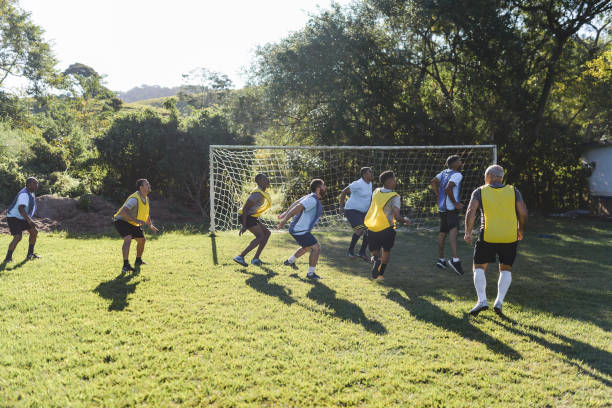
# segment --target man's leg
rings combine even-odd
[[[320,277],[315,273],[315,269],[317,265],[321,249],[320,245],[317,241],[313,246],[310,247],[311,251],[309,257],[309,266],[308,270],[307,277],[312,278],[319,279]]]
[[[458,260],[457,251],[457,243],[458,229],[459,228],[455,227],[449,231],[449,243],[450,245],[453,258],[453,261]]]
[[[383,276],[388,263],[389,263],[390,259],[391,250],[386,250],[382,247],[382,255],[380,261],[380,263],[377,269],[377,274],[376,279],[381,280],[383,279]]]
[[[243,258],[252,250],[259,245],[264,236],[264,234],[259,224],[249,228],[248,229],[255,237],[248,245],[239,255],[239,256]],[[256,254],[256,258],[258,257]]]
[[[368,259],[366,255],[366,250],[368,246],[368,235],[367,230],[363,229],[362,228],[363,234],[363,238],[361,246],[359,253],[359,256],[363,259],[367,261]]]
[[[363,229],[359,228],[361,229],[353,229],[353,234],[351,240],[351,242],[348,249],[348,255],[350,256],[354,256],[354,249],[359,239],[363,233]]]
[[[486,296],[486,282],[485,271],[488,264],[477,264],[475,263],[473,267],[474,278],[474,285],[477,293],[478,301],[475,307],[470,310],[470,314],[476,316],[482,311],[488,309],[488,304]]]
[[[20,233],[14,235],[12,240],[9,244],[7,253],[5,258],[5,262],[13,261],[12,260],[12,256],[13,252],[16,248],[16,247],[21,240],[22,238],[22,233]]]
[[[142,237],[143,238],[135,238],[137,242],[137,253],[136,255],[137,259],[141,259],[145,248],[146,238]]]
[[[34,249],[37,239],[38,231],[34,228],[28,230],[29,234],[29,245],[27,254],[27,258],[30,259],[35,259],[40,257],[34,254]]]
[[[494,303],[494,310],[497,314],[502,315],[502,304],[512,281],[512,266],[500,263],[499,268],[500,273],[498,283],[498,292],[497,297]]]
[[[259,259],[260,256],[268,241],[271,234],[271,232],[264,225],[260,223],[259,225],[262,235],[260,239],[259,245],[254,257],[254,259]]]

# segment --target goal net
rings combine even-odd
[[[255,174],[266,173],[272,184],[268,190],[272,199],[272,208],[259,218],[269,228],[275,228],[278,222],[277,216],[298,198],[310,193],[309,182],[315,178],[323,179],[327,187],[327,194],[322,198],[323,212],[316,229],[330,229],[351,228],[339,211],[339,198],[341,191],[353,181],[359,179],[361,167],[371,167],[374,175],[373,189],[379,187],[378,175],[386,170],[393,170],[397,179],[396,191],[401,195],[402,205],[401,214],[410,218],[412,228],[434,228],[438,226],[437,204],[436,197],[430,186],[431,179],[444,169],[447,157],[456,154],[462,158],[464,165],[461,187],[461,201],[466,205],[475,187],[482,185],[485,168],[496,163],[497,150],[495,145],[451,146],[247,146],[213,145],[210,149],[210,206],[211,232],[240,228],[237,213],[255,186]]]

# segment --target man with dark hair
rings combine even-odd
[[[502,304],[512,280],[512,266],[516,256],[518,241],[523,240],[524,230],[527,219],[527,209],[520,193],[515,187],[503,184],[504,170],[500,165],[491,165],[485,172],[485,184],[473,191],[465,219],[465,231],[464,240],[472,246],[472,229],[476,216],[477,211],[480,210],[481,218],[480,234],[475,246],[473,260],[474,282],[478,299],[476,306],[469,311],[471,315],[476,316],[482,311],[488,309],[488,304],[486,296],[486,282],[485,271],[488,264],[499,259],[499,267],[498,294],[494,304],[494,310],[498,315],[502,315]]]
[[[233,258],[233,260],[244,267],[248,266],[244,258],[253,248],[258,247],[254,257],[250,262],[254,265],[259,266],[263,263],[259,258],[268,241],[271,234],[269,230],[261,223],[259,217],[271,207],[271,196],[265,191],[270,185],[270,179],[264,173],[260,173],[255,176],[256,188],[252,190],[244,205],[238,212],[238,219],[241,226],[239,233],[240,236],[248,229],[255,237],[241,253]]]
[[[122,251],[124,263],[122,269],[123,274],[124,273],[136,270],[129,265],[129,252],[132,239],[137,240],[137,251],[135,265],[137,267],[146,264],[142,259],[146,240],[143,231],[141,227],[146,224],[154,233],[159,232],[152,222],[149,213],[149,200],[148,196],[152,190],[149,182],[145,179],[139,179],[136,183],[136,191],[127,198],[124,204],[113,217],[115,227],[124,241],[122,247]]]
[[[463,271],[460,260],[457,253],[457,240],[459,220],[459,210],[463,209],[463,205],[459,200],[460,184],[463,177],[460,171],[464,165],[459,155],[453,155],[448,157],[446,162],[447,168],[435,176],[431,181],[431,185],[437,197],[440,220],[440,231],[438,239],[438,246],[439,258],[435,265],[442,269],[449,268],[459,275],[463,275]],[[452,255],[452,260],[446,260],[444,257],[444,247],[447,234],[449,235],[449,239]]]
[[[288,220],[293,217],[289,230],[290,234],[301,247],[283,263],[297,270],[296,259],[310,251],[308,272],[307,278],[315,280],[322,279],[315,272],[321,248],[316,238],[312,235],[311,231],[320,218],[322,211],[321,197],[326,193],[326,187],[324,181],[320,179],[313,179],[310,184],[311,194],[304,196],[292,204],[284,213],[279,216],[280,222],[277,228],[281,229]]]
[[[396,222],[399,221],[406,225],[410,224],[409,218],[405,217],[402,219],[400,215],[401,199],[398,193],[394,191],[396,184],[396,179],[394,173],[390,170],[382,173],[379,178],[382,187],[375,190],[372,196],[372,200],[364,221],[365,225],[368,229],[369,243],[369,248],[372,255],[372,262],[373,264],[371,272],[372,278],[382,281],[386,267],[390,259],[391,248],[394,246]],[[379,255],[382,248],[382,256]]]
[[[368,240],[367,235],[367,229],[364,224],[364,219],[371,202],[372,192],[372,170],[368,167],[364,167],[360,170],[361,178],[353,182],[342,191],[340,197],[340,212],[344,214],[346,218],[350,223],[353,229],[352,239],[347,253],[348,257],[355,258],[354,249],[361,235],[364,235],[359,253],[359,257],[365,260],[368,260],[365,252],[367,247]],[[348,194],[349,198],[345,206],[346,195]]]
[[[17,245],[22,239],[22,232],[27,230],[29,233],[29,245],[26,260],[38,259],[41,257],[34,253],[34,248],[37,238],[38,231],[32,218],[36,210],[36,204],[35,193],[38,189],[39,184],[36,178],[30,176],[26,181],[26,186],[20,190],[8,209],[7,214],[7,221],[13,240],[10,242],[6,256],[3,262],[5,264],[13,261],[12,255]]]

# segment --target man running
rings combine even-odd
[[[359,252],[359,257],[367,261],[368,258],[365,252],[367,247],[368,240],[367,235],[367,229],[364,224],[364,219],[370,205],[372,196],[372,172],[370,167],[364,167],[360,170],[361,178],[353,182],[342,191],[340,197],[340,212],[343,213],[353,228],[353,233],[351,242],[346,255],[351,258],[357,257],[354,253],[354,249],[361,235],[363,235],[362,243]],[[348,194],[349,198],[345,206],[346,195]]]
[[[270,195],[265,191],[270,185],[269,179],[266,174],[260,173],[255,176],[255,181],[258,187],[252,190],[243,207],[239,210],[238,214],[239,223],[242,225],[238,235],[241,235],[248,229],[255,237],[241,253],[233,258],[233,260],[244,267],[248,266],[244,258],[253,248],[258,247],[254,257],[250,262],[254,265],[259,266],[263,263],[259,258],[268,241],[271,234],[269,230],[261,223],[259,217],[271,207],[271,200]]]
[[[492,165],[485,170],[485,184],[473,191],[465,219],[465,234],[464,239],[470,246],[472,242],[472,229],[476,216],[476,212],[480,209],[481,219],[480,234],[475,246],[473,259],[474,283],[477,292],[478,302],[475,307],[470,310],[471,315],[476,316],[482,311],[488,309],[488,304],[486,296],[486,282],[485,271],[488,264],[499,259],[499,268],[498,293],[494,305],[494,310],[498,315],[502,315],[502,304],[512,280],[512,267],[517,251],[517,242],[523,239],[525,224],[527,220],[527,209],[520,193],[515,187],[503,184],[504,170],[500,165]]]
[[[296,252],[284,261],[284,265],[289,266],[297,271],[296,259],[308,252],[310,252],[307,278],[315,280],[322,279],[315,272],[321,248],[316,238],[312,235],[311,231],[320,218],[322,211],[321,197],[326,193],[326,187],[324,181],[320,179],[313,179],[310,184],[311,193],[301,198],[292,204],[284,213],[279,216],[281,220],[277,228],[281,229],[289,218],[293,218],[289,228],[290,234],[300,246]]]
[[[28,231],[29,235],[29,245],[26,260],[38,259],[41,257],[34,253],[34,249],[38,232],[35,224],[32,219],[36,209],[36,202],[35,193],[38,189],[39,184],[36,178],[30,176],[26,181],[26,186],[20,190],[7,211],[7,221],[11,235],[14,239],[10,242],[6,256],[3,262],[5,264],[13,261],[12,255],[16,247],[21,240],[23,231]]]
[[[130,195],[122,206],[113,217],[115,227],[124,241],[122,247],[122,251],[124,263],[122,269],[123,274],[124,273],[136,270],[129,263],[129,252],[132,239],[135,239],[137,243],[137,251],[135,263],[136,267],[147,264],[142,259],[146,240],[141,226],[146,225],[155,233],[159,231],[153,224],[149,215],[149,200],[148,196],[151,191],[150,183],[145,179],[139,179],[136,183],[137,191]]]
[[[442,269],[449,268],[459,275],[463,275],[464,273],[460,260],[457,253],[457,240],[459,220],[459,210],[463,209],[463,205],[459,200],[460,184],[463,177],[460,171],[463,166],[460,156],[454,155],[448,157],[446,162],[447,168],[435,176],[431,181],[431,185],[438,200],[438,206],[440,218],[440,231],[438,239],[438,246],[439,258],[435,265]],[[445,239],[448,234],[452,255],[452,260],[445,260],[444,253]]]

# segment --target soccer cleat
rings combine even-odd
[[[502,309],[502,304],[500,303],[495,303],[493,308],[495,313],[499,316],[503,316]]]
[[[451,260],[447,260],[446,262],[448,267],[458,275],[463,275],[464,273],[462,266],[460,261],[455,262]]]
[[[313,272],[314,273],[308,273],[306,276],[308,279],[317,280],[323,279],[320,276]]]
[[[349,250],[347,252],[347,256],[350,258],[355,258],[357,257],[353,251]]]
[[[374,259],[374,262],[372,267],[371,274],[372,278],[375,279],[379,276],[378,273],[381,262],[379,259]]]
[[[384,276],[382,275],[378,275],[376,278],[376,282],[380,282],[384,281]]]
[[[244,258],[238,255],[233,258],[233,262],[234,261],[244,267],[248,267],[248,265],[245,261]]]
[[[289,260],[285,260],[284,263],[285,266],[289,266],[295,270],[298,270],[298,268],[294,261],[293,263],[288,261]]]
[[[435,265],[439,268],[442,269],[447,269],[447,261],[444,259],[438,259],[438,260]]]
[[[27,255],[26,260],[30,261],[31,260],[41,259],[43,257],[41,257],[34,253],[32,253]]]
[[[146,265],[147,263],[142,260],[138,260],[138,258],[135,262],[135,266],[137,266]]]
[[[264,263],[258,258],[254,258],[251,260],[251,264],[256,266],[260,266]]]
[[[476,306],[472,308],[469,312],[469,314],[473,316],[477,316],[479,313],[488,309],[488,303],[484,302],[479,302],[481,303],[477,303]]]
[[[5,258],[3,262],[5,264],[13,262],[13,259],[11,258]]]
[[[124,265],[122,268],[122,273],[132,272],[136,271],[135,270],[132,266],[128,264],[129,265]]]

